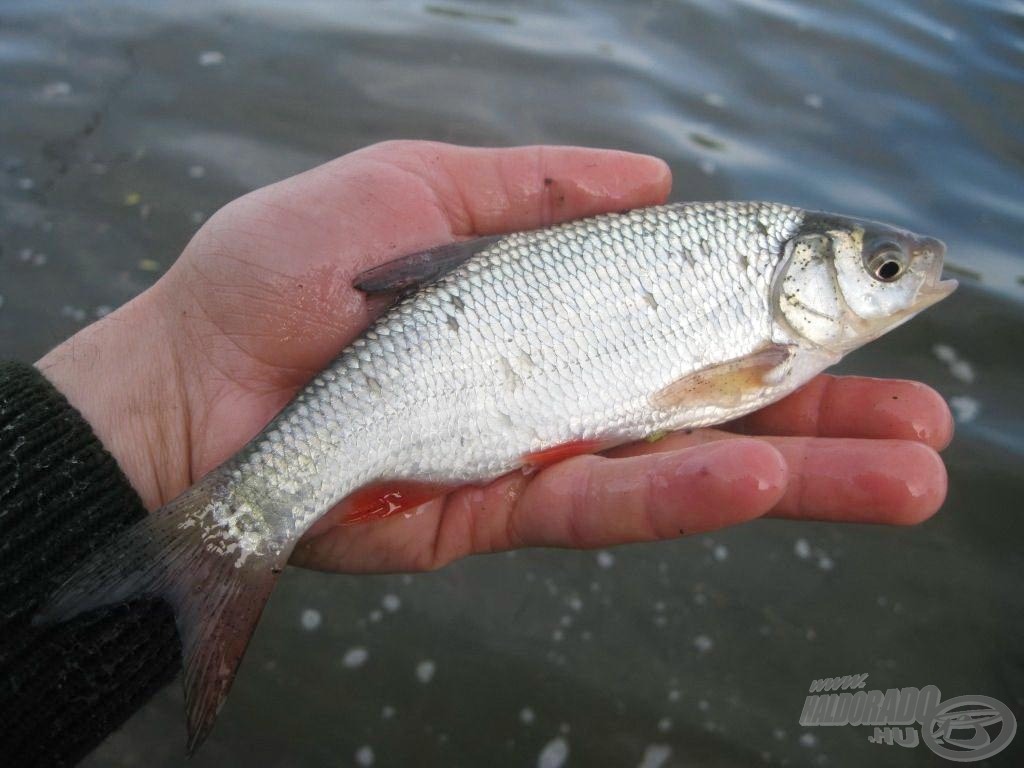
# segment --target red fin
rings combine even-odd
[[[384,519],[400,512],[407,512],[424,503],[440,496],[452,490],[454,486],[406,480],[376,482],[359,489],[346,498],[341,504],[342,508],[341,524],[346,525]]]
[[[598,452],[617,444],[607,440],[579,440],[566,443],[542,450],[524,455],[523,460],[526,466],[534,469],[556,463],[576,456]]]

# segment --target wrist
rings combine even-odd
[[[36,363],[38,369],[88,421],[99,440],[116,461],[149,510],[162,505],[189,484],[187,406],[172,336],[157,293],[152,289],[61,343]]]

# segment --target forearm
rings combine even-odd
[[[86,420],[30,365],[0,362],[0,724],[0,751],[7,765],[57,765],[77,762],[173,677],[180,663],[173,613],[161,603],[141,603],[93,613],[63,625],[42,629],[32,627],[31,620],[50,594],[96,547],[145,514],[145,508],[111,455],[103,447]]]

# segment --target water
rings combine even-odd
[[[797,722],[810,679],[865,671],[876,688],[937,684],[945,696],[975,693],[997,697],[1024,716],[1021,524],[1024,351],[1024,6],[1019,2],[832,2],[772,0],[608,3],[327,2],[275,3],[9,2],[0,11],[0,202],[0,356],[30,359],[157,280],[204,218],[241,193],[379,139],[417,137],[475,144],[570,143],[612,146],[662,155],[676,172],[673,199],[764,198],[888,220],[944,238],[964,279],[953,299],[844,362],[844,371],[922,379],[950,398],[959,416],[957,439],[947,453],[952,489],[943,513],[921,527],[904,530],[766,521],[701,538],[603,553],[536,551],[473,559],[429,575],[355,578],[289,571],[272,599],[218,727],[192,765],[805,765],[935,765],[931,752],[871,745],[867,728],[801,729]],[[88,765],[184,765],[181,695],[172,685],[103,745]],[[991,764],[1010,765],[1024,754],[1021,737]]]

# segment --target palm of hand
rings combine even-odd
[[[652,158],[571,149],[463,150],[436,144],[402,142],[374,146],[239,199],[210,219],[171,270],[147,296],[165,319],[174,402],[164,410],[178,426],[160,431],[169,447],[154,463],[158,491],[148,495],[162,504],[240,449],[385,306],[351,288],[353,277],[373,265],[456,238],[544,226],[558,220],[662,202],[668,191],[668,171]],[[414,517],[346,527],[317,526],[292,555],[296,564],[348,572],[412,570],[436,567],[464,555],[526,545],[602,546],[704,531],[771,513],[782,516],[879,522],[915,522],[932,514],[946,492],[944,470],[934,451],[949,441],[950,419],[944,403],[930,389],[914,383],[823,377],[801,392],[745,420],[744,431],[785,436],[753,441],[715,430],[672,436],[654,445],[624,446],[606,457],[586,456],[566,461],[529,478],[514,473],[483,488],[464,488],[424,505]]]

